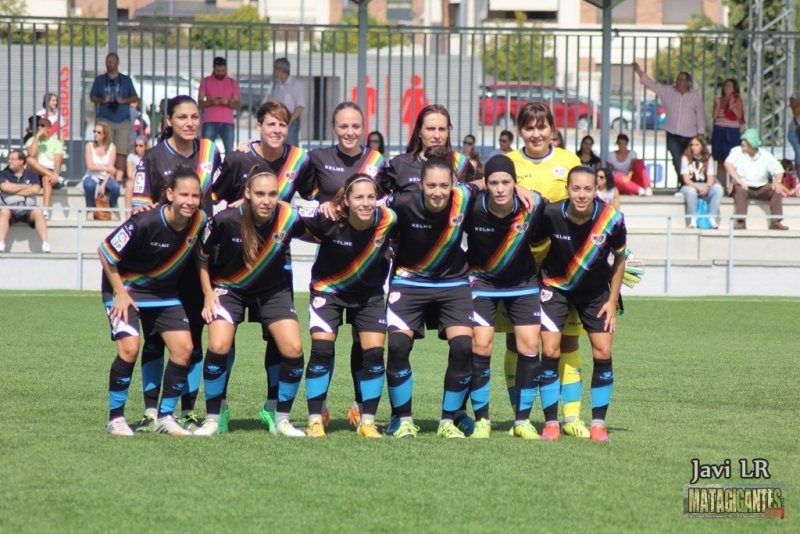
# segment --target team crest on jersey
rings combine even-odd
[[[297,207],[298,211],[298,214],[302,217],[312,217],[316,214],[317,208],[315,207],[309,207],[299,206]]]
[[[568,170],[564,167],[554,167],[553,170],[554,175],[559,178],[564,178],[567,174]]]
[[[381,247],[385,241],[385,236],[380,236],[374,240],[374,243],[375,247]]]
[[[366,165],[365,168],[365,172],[372,177],[373,177],[377,174],[378,170],[376,166],[372,165]]]
[[[402,294],[398,291],[392,291],[394,292],[390,292],[388,300],[390,304],[393,304],[399,300]]]
[[[293,182],[295,178],[297,173],[295,171],[285,172],[284,175],[285,177],[288,182]]]
[[[594,244],[598,246],[602,246],[605,242],[606,238],[606,234],[591,234],[591,239]]]
[[[228,290],[218,287],[214,289],[214,294],[218,296],[226,295],[228,292]]]
[[[277,232],[272,235],[273,241],[280,243],[282,243],[285,237],[286,233],[287,232]]]
[[[541,302],[545,302],[549,301],[552,297],[553,295],[552,291],[544,289],[542,291],[541,289],[540,300]]]
[[[523,234],[527,231],[529,227],[529,223],[518,223],[514,225],[514,230],[518,233]]]
[[[213,169],[213,166],[212,162],[202,162],[200,165],[201,170],[206,173],[211,173]]]
[[[451,224],[454,226],[460,226],[464,220],[464,216],[465,215],[461,214],[457,216],[450,219]]]
[[[145,173],[141,172],[137,172],[135,176],[134,186],[133,191],[135,193],[143,193],[145,186]]]
[[[197,240],[197,239],[196,235],[195,237],[189,237],[187,240],[187,245],[191,247],[192,245],[193,247]]]
[[[326,299],[323,297],[316,297],[313,299],[312,306],[316,309],[317,309],[326,304]]]
[[[114,237],[110,242],[113,248],[117,251],[121,251],[128,242],[129,242],[130,238],[129,234],[124,230],[117,233]]]

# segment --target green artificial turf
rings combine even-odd
[[[416,345],[411,356],[415,383],[414,412],[422,433],[416,440],[359,439],[345,418],[353,396],[349,367],[350,328],[342,329],[329,403],[332,419],[327,440],[292,439],[269,436],[257,416],[266,392],[260,326],[243,324],[237,339],[237,359],[230,385],[231,433],[207,439],[142,434],[130,439],[106,436],[108,371],[115,353],[99,294],[63,292],[0,292],[0,532],[551,532],[640,532],[794,530],[800,510],[798,434],[792,418],[798,415],[797,299],[627,299],[614,347],[614,393],[608,419],[610,444],[562,436],[559,442],[526,442],[506,435],[513,419],[503,380],[503,341],[496,337],[491,402],[494,435],[489,441],[436,438],[448,346],[431,333]],[[689,482],[693,457],[704,463],[733,462],[733,482],[739,482],[738,459],[767,458],[772,481],[786,486],[786,520],[694,520],[683,518],[683,486]],[[127,409],[129,422],[142,414],[141,380],[137,365]],[[589,388],[592,357],[583,336],[584,420],[590,420]],[[293,423],[303,427],[307,415],[303,387],[293,410]],[[384,394],[377,421],[382,427],[389,421],[388,395]],[[537,400],[532,419],[540,429],[543,418]],[[297,309],[306,309],[307,295],[297,295]],[[204,413],[202,391],[197,411]],[[306,357],[311,348],[305,335]]]

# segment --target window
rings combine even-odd
[[[387,21],[396,23],[402,25],[413,25],[414,13],[412,10],[412,1],[387,1]]]
[[[637,1],[633,0],[625,0],[612,9],[612,21],[619,23],[635,23],[636,15],[635,5]],[[664,3],[666,9],[668,4],[671,10],[674,6],[673,0]],[[602,21],[602,11],[598,10],[598,20]]]
[[[703,13],[703,0],[669,0],[669,2],[664,2],[663,19],[663,24],[684,24],[688,23],[689,19],[692,14],[696,14]]]

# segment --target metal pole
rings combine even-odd
[[[358,16],[358,36],[359,40],[358,49],[358,63],[357,68],[358,84],[358,104],[362,110],[366,110],[366,61],[367,39],[368,14],[367,9],[368,0],[363,0],[359,3]]]
[[[82,257],[83,227],[84,213],[83,208],[78,208],[77,244],[77,264],[76,268],[77,276],[77,290],[83,290],[82,277]]]
[[[118,53],[118,23],[117,4],[117,0],[108,0],[108,52]]]
[[[668,216],[667,239],[666,248],[665,281],[665,293],[670,296],[671,292],[671,266],[672,246],[671,242],[672,234],[672,223],[673,221],[672,216]]]
[[[732,290],[733,262],[734,264],[734,218],[729,216],[729,233],[728,237],[729,241],[729,248],[728,252],[729,256],[727,264],[726,289],[726,294],[731,294]]]
[[[601,159],[604,165],[606,165],[609,149],[610,127],[609,123],[610,117],[611,87],[611,69],[612,7],[605,7],[603,11],[602,36],[602,57],[601,80],[601,100],[604,104],[601,108]]]

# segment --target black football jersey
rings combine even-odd
[[[377,181],[385,194],[385,161],[382,155],[375,150],[363,147],[361,153],[355,156],[349,156],[342,153],[336,146],[326,148],[314,149],[309,152],[315,178],[314,198],[322,203],[332,200],[342,187],[348,178],[357,173],[365,173]]]
[[[386,172],[386,179],[392,191],[396,192],[411,191],[417,191],[420,187],[419,182],[420,182],[423,160],[415,154],[404,153],[396,156],[389,162]],[[475,175],[475,170],[468,158],[459,153],[454,153],[453,158],[453,167],[457,181],[464,182],[468,182],[473,180]]]

